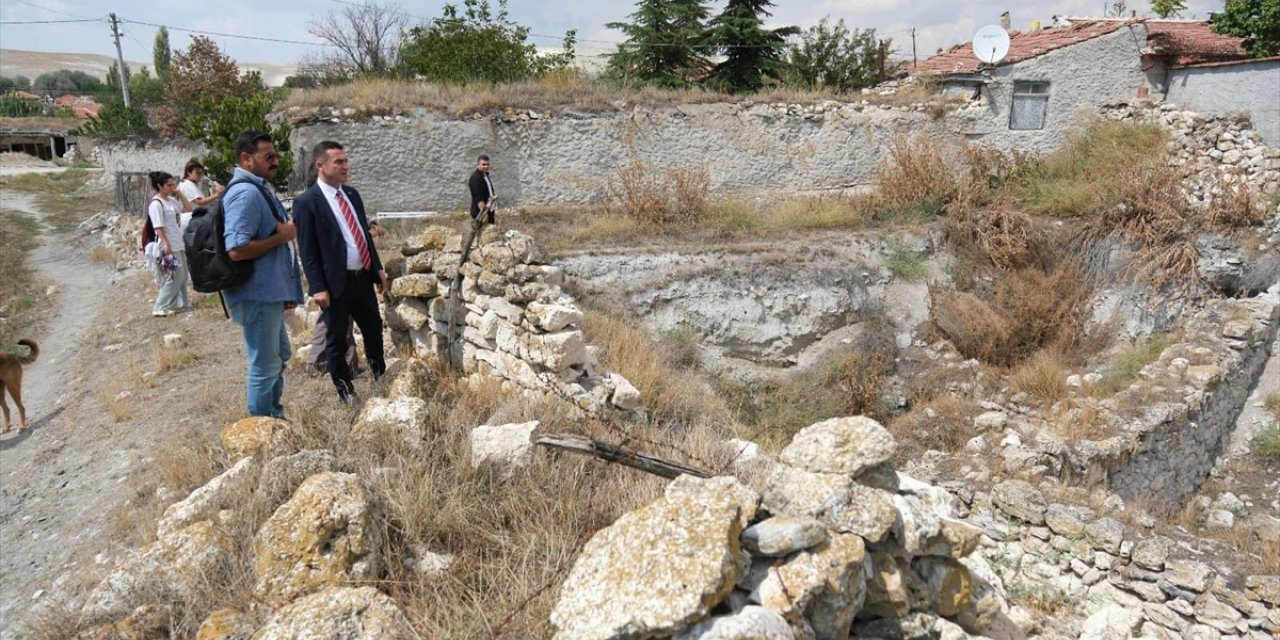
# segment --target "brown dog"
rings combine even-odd
[[[4,423],[0,433],[7,433],[11,427],[10,413],[8,404],[4,397],[6,388],[18,408],[19,416],[19,433],[26,429],[26,421],[25,408],[21,399],[22,367],[34,363],[39,353],[39,346],[33,339],[20,339],[17,344],[28,346],[29,354],[23,357],[0,351],[0,406],[3,410]]]

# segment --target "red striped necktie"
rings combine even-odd
[[[371,270],[371,259],[369,250],[365,240],[364,233],[358,224],[350,206],[344,196],[343,192],[340,187],[336,192],[336,199],[348,227],[351,232],[360,256],[361,262],[364,270]]]

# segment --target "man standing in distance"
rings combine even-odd
[[[268,134],[250,131],[240,134],[235,143],[237,165],[222,197],[225,220],[224,237],[230,260],[254,262],[253,274],[244,284],[222,291],[233,318],[242,328],[248,359],[246,398],[249,415],[283,417],[282,397],[285,363],[292,353],[284,322],[284,311],[302,302],[300,270],[288,243],[297,235],[296,227],[287,217],[284,207],[270,190],[267,182],[277,174],[279,157]]]
[[[385,372],[381,319],[376,294],[385,291],[387,277],[370,234],[362,199],[355,189],[346,185],[349,175],[349,160],[341,144],[323,140],[314,147],[311,158],[317,174],[317,182],[295,200],[294,211],[298,221],[300,252],[308,283],[308,292],[322,309],[326,330],[327,368],[341,400],[349,404],[354,398],[353,374],[346,358],[349,323],[353,320],[361,328],[369,368],[376,379]]]
[[[477,162],[476,170],[471,174],[468,183],[470,194],[470,215],[473,220],[478,220],[478,224],[496,224],[494,211],[487,211],[493,199],[495,193],[490,176],[490,158],[486,155],[479,155]],[[484,218],[477,219],[481,214],[485,214]]]

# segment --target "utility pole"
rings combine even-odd
[[[120,42],[120,34],[117,17],[115,13],[110,13],[109,15],[115,47],[117,52],[118,70],[121,86],[123,101],[125,108],[130,108],[131,104],[128,85],[128,80]]]
[[[912,44],[913,64],[913,68],[915,68],[917,64],[916,39],[916,28],[912,26],[911,31]]]

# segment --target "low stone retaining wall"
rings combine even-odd
[[[582,313],[560,287],[564,277],[561,268],[548,264],[543,250],[530,237],[513,230],[503,233],[486,226],[466,262],[462,263],[463,235],[444,227],[431,226],[402,249],[403,256],[386,265],[392,280],[386,316],[394,341],[417,357],[451,361],[466,373],[495,376],[530,391],[549,392],[571,400],[586,412],[631,411],[639,406],[639,393],[620,375],[597,371],[599,364],[589,350],[581,329]],[[457,300],[449,299],[458,278]]]
[[[985,559],[1001,579],[1003,592],[1012,602],[1077,612],[1074,621],[1070,615],[1036,616],[1024,609],[1010,616],[1022,624],[1024,633],[1086,638],[1092,640],[1140,637],[1163,639],[1198,638],[1209,640],[1225,637],[1264,640],[1280,635],[1280,575],[1242,574],[1211,560],[1213,553],[1239,554],[1235,550],[1215,548],[1201,540],[1187,540],[1140,532],[1089,507],[1050,502],[1033,485],[1015,480],[996,485],[989,494],[958,493],[972,509],[963,521],[982,530],[977,556]],[[1255,561],[1244,559],[1236,565],[1256,565]]]

